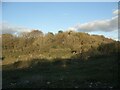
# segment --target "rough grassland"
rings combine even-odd
[[[36,60],[36,63],[34,59],[33,62],[32,61],[30,67],[22,69],[20,69],[20,67],[22,63],[21,62],[7,66],[3,66],[3,88],[114,88],[118,87],[118,60],[117,56],[99,56],[101,57],[96,57],[90,58],[90,59],[85,61],[77,59],[75,60],[69,59],[64,60],[58,59],[50,61],[48,60]],[[27,63],[29,62],[24,62],[24,64]],[[16,70],[15,68],[16,66]]]

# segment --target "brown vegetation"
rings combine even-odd
[[[92,56],[101,55],[103,54],[106,55],[113,53],[117,53],[119,51],[118,48],[118,43],[120,46],[120,43],[111,39],[106,38],[103,36],[94,35],[90,35],[86,33],[75,32],[71,31],[64,32],[59,30],[57,34],[53,34],[52,32],[46,33],[48,34],[43,34],[41,31],[37,30],[33,30],[33,31],[26,33],[22,33],[18,36],[10,35],[12,34],[3,34],[2,37],[2,51],[3,57],[2,55],[3,63],[3,64],[7,64],[14,63],[16,60],[21,61],[35,59],[45,59],[66,58],[73,58],[86,59]]]

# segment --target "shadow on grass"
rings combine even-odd
[[[60,59],[56,59],[51,61],[47,60],[32,60],[31,63],[29,61],[29,67],[21,68],[23,63],[25,64],[26,63],[28,64],[28,62],[17,62],[17,63],[7,66],[3,66],[3,88],[110,88],[117,87],[118,82],[117,81],[118,77],[118,73],[117,69],[118,67],[116,62],[117,58],[114,56],[104,56],[104,58],[100,57],[96,58],[89,58],[89,60],[84,61],[86,60],[72,59],[64,59],[66,60]]]

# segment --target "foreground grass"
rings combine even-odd
[[[46,60],[33,60],[29,67],[23,68],[17,68],[21,65],[19,64],[14,65],[16,64],[4,66],[3,67],[3,88],[113,88],[118,87],[118,61],[117,56],[107,56],[103,57],[98,57],[90,58],[89,60],[85,60],[73,59],[75,60],[70,59],[66,59],[64,60],[58,59],[50,61]],[[24,62],[24,64],[27,63],[29,62]]]

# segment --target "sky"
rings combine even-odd
[[[86,32],[90,34],[96,34],[103,35],[110,38],[117,40],[118,38],[117,20],[118,18],[118,3],[116,2],[2,2],[2,26],[3,24],[2,32],[5,33],[14,33],[18,32],[31,31],[32,29],[36,29],[40,30],[45,33],[50,32],[56,33],[60,30],[66,31],[68,30],[72,30],[80,32]]]
[[[119,2],[119,0],[3,0],[1,1],[8,2]]]

